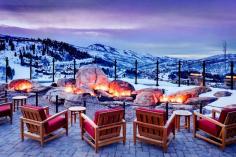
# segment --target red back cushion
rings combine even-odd
[[[106,109],[100,110],[95,112],[94,121],[95,124],[98,124],[98,119],[99,115],[103,113],[112,112],[122,110],[124,109],[119,107],[117,108],[110,109]]]
[[[137,111],[143,111],[147,112],[160,114],[163,115],[164,121],[164,125],[166,122],[166,115],[165,117],[166,113],[165,110],[159,109],[151,109],[140,107],[135,110]]]
[[[29,105],[25,105],[21,107],[24,108],[28,108],[35,111],[39,112],[40,118],[41,116],[42,121],[48,118],[47,117],[47,116],[43,107]],[[25,117],[28,118],[30,117]]]
[[[224,123],[226,119],[227,115],[229,112],[233,112],[236,111],[236,108],[229,108],[231,109],[224,108],[224,110],[223,108],[219,117],[219,120],[218,121],[222,123]]]

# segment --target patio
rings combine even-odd
[[[163,153],[162,149],[160,147],[144,143],[137,142],[136,146],[133,143],[133,128],[131,122],[127,122],[127,140],[126,145],[119,143],[103,147],[98,151],[100,152],[96,154],[93,148],[85,142],[81,140],[80,129],[78,122],[71,127],[69,125],[69,136],[64,135],[56,139],[49,142],[45,143],[44,148],[40,146],[39,142],[26,138],[24,142],[21,142],[20,135],[19,118],[21,114],[19,110],[14,113],[13,126],[8,123],[3,123],[3,120],[1,120],[0,127],[0,157],[13,156],[11,157],[18,156],[16,157],[25,156],[36,156],[40,157],[59,156],[83,156],[87,157],[94,156],[119,156],[135,156],[139,157],[164,156],[197,156],[201,157],[208,156],[236,156],[236,145],[234,144],[227,146],[223,152],[219,147],[212,144],[210,144],[202,140],[193,138],[192,132],[190,133],[183,129],[179,132],[176,133],[176,137],[171,143],[168,148],[167,153]],[[102,106],[97,106],[94,110],[94,107],[89,104],[87,106],[87,113],[90,117],[94,114],[95,110],[102,108]],[[39,104],[47,104],[43,98],[39,96]],[[27,101],[34,104],[35,100],[35,97],[30,97]],[[55,108],[50,105],[50,112],[55,114]],[[59,111],[64,110],[60,106]],[[191,126],[192,129],[192,123]]]

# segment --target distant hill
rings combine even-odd
[[[59,63],[65,66],[63,71],[66,73],[67,69],[71,69],[71,65],[74,58],[79,65],[79,66],[87,64],[97,64],[102,67],[105,72],[112,77],[114,68],[114,61],[117,60],[117,66],[118,76],[122,77],[127,75],[131,77],[134,75],[135,61],[136,59],[138,63],[138,73],[140,77],[148,78],[152,78],[152,79],[156,77],[156,65],[157,59],[159,62],[159,67],[160,77],[167,77],[170,73],[178,71],[178,61],[181,61],[181,71],[202,71],[202,61],[206,59],[207,72],[212,73],[223,74],[229,72],[229,61],[236,61],[236,54],[227,54],[226,72],[225,69],[225,62],[223,54],[195,60],[180,59],[171,57],[155,57],[150,54],[144,54],[132,51],[133,50],[123,50],[119,49],[109,46],[97,43],[86,47],[82,47],[77,45],[72,45],[68,43],[62,41],[58,41],[49,39],[38,39],[19,37],[3,35],[0,35],[0,58],[2,61],[5,57],[9,57],[14,63],[19,64],[23,66],[29,66],[30,58],[32,58],[32,63],[35,68],[51,70],[50,66],[53,58],[58,62],[58,68],[60,68]],[[2,66],[4,68],[4,62],[1,62]],[[50,73],[49,71],[44,73]]]

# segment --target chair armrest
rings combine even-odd
[[[26,123],[38,126],[42,126],[43,122],[41,121],[42,122],[38,121],[37,121],[29,119],[22,117],[20,117],[21,120],[25,123]]]
[[[205,119],[212,123],[221,127],[225,127],[226,125],[223,124],[214,119],[208,117],[204,115],[197,112],[194,112],[194,115],[200,118]]]
[[[81,118],[82,120],[86,120],[93,128],[98,128],[98,126],[87,116],[83,113],[81,113]]]
[[[47,115],[49,115],[49,108],[50,107],[47,106],[43,107],[43,108]]]
[[[235,128],[236,130],[236,123],[232,124],[229,124],[225,126],[225,129],[230,129]]]
[[[0,97],[0,101],[2,101],[7,102],[8,100],[8,98],[6,97],[2,97],[1,99]]]
[[[61,115],[65,115],[65,116],[69,113],[67,112],[69,111],[66,110],[62,111],[58,113],[53,115],[46,119],[47,120],[42,121],[42,123],[44,123],[48,122],[48,121],[53,119]]]
[[[13,106],[12,102],[3,102],[5,103],[0,103],[0,106],[6,105],[10,105]]]
[[[220,115],[221,111],[214,109],[212,109],[212,118],[215,118],[216,116],[215,117],[216,113],[219,113]]]
[[[171,127],[169,126],[175,122],[175,114],[172,114],[171,116],[166,123],[164,127],[166,128]]]

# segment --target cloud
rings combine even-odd
[[[233,0],[209,0],[205,1],[193,0],[182,0],[178,1],[174,0],[147,0],[143,1],[131,0],[121,0],[117,1],[103,0],[46,0],[42,2],[41,0],[8,0],[0,0],[0,28],[0,33],[10,33],[23,36],[42,37],[49,37],[54,39],[63,40],[75,44],[81,45],[86,45],[99,42],[123,49],[131,49],[140,52],[149,52],[158,55],[163,55],[167,54],[171,55],[186,54],[197,54],[201,55],[218,53],[217,51],[221,49],[223,40],[227,40],[231,49],[236,47],[236,31],[236,2]]]

